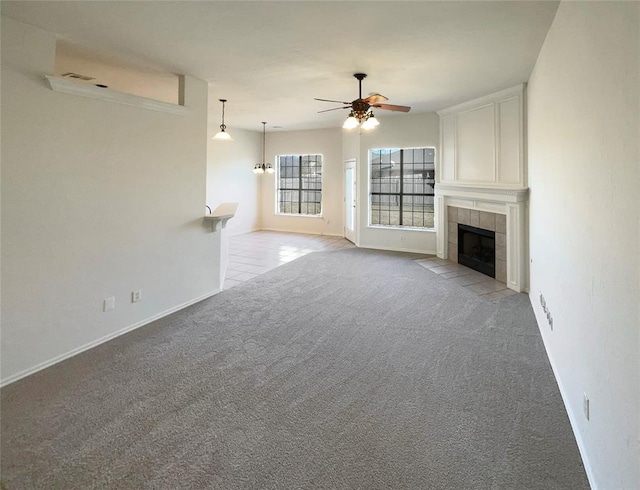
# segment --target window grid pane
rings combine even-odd
[[[416,149],[381,149],[371,150],[370,214],[370,224],[375,225],[398,227],[419,227],[432,228],[434,224],[434,195],[435,173],[434,158],[435,150],[431,148],[418,148]]]
[[[322,155],[284,155],[277,157],[277,166],[278,176],[277,183],[278,203],[277,214],[321,215],[322,187]]]

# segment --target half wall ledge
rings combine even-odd
[[[204,219],[210,222],[212,227],[212,231],[216,231],[220,229],[224,229],[228,220],[234,217],[236,213],[238,207],[238,203],[222,203],[210,214],[204,216]]]

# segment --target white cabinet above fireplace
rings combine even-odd
[[[520,85],[480,98],[439,111],[440,118],[441,146],[437,183],[462,186],[497,188],[527,188],[524,149],[524,98],[525,84]]]

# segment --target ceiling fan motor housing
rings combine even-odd
[[[361,99],[357,99],[352,102],[352,109],[357,112],[366,112],[370,108],[370,104],[366,102]]]

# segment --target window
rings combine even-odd
[[[277,197],[278,201],[277,214],[308,215],[317,216],[321,215],[322,189],[322,155],[286,155],[277,157]]]
[[[378,149],[370,151],[370,225],[397,227],[415,227],[434,228],[434,187],[435,183],[434,148],[416,148],[414,149]]]

